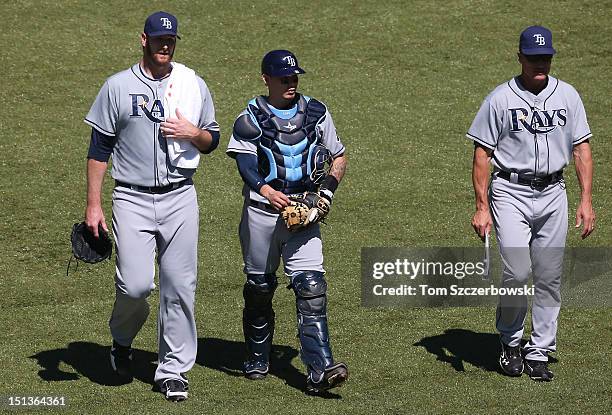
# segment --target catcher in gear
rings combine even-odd
[[[244,365],[244,375],[251,380],[265,378],[269,370],[275,318],[271,300],[278,285],[276,274],[282,256],[285,272],[296,297],[297,328],[301,349],[301,358],[308,372],[306,390],[315,393],[341,385],[348,377],[348,369],[344,363],[333,361],[327,322],[327,283],[323,266],[322,243],[319,223],[329,212],[335,192],[344,175],[346,167],[345,148],[338,136],[330,113],[321,101],[297,93],[298,75],[303,73],[294,54],[286,50],[275,50],[266,54],[262,62],[262,78],[268,90],[268,95],[253,98],[235,122],[227,153],[236,160],[238,169],[244,182],[243,193],[245,199],[239,231],[246,277],[243,293],[245,303],[243,311],[243,326],[247,355]]]

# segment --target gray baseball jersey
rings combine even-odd
[[[169,76],[159,80],[149,78],[141,69],[138,63],[130,68],[111,76],[103,85],[84,121],[104,135],[117,136],[117,142],[113,149],[111,174],[114,179],[131,184],[143,186],[164,186],[193,176],[195,169],[185,169],[172,166],[168,158],[166,141],[159,129],[159,123],[169,116],[163,106],[163,99]],[[206,84],[201,78],[197,77],[202,98],[202,107],[198,127],[211,131],[219,131],[219,126],[215,119],[215,112],[210,92]]]
[[[492,163],[498,169],[529,175],[545,176],[561,170],[568,165],[571,159],[573,146],[590,138],[591,134],[581,98],[572,86],[549,75],[548,85],[537,96],[526,90],[516,78],[500,85],[487,96],[479,110],[467,134],[468,138],[494,151]]]

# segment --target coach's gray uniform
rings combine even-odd
[[[149,308],[146,299],[154,287],[155,255],[159,266],[160,306],[158,321],[159,349],[159,363],[155,376],[156,382],[171,378],[186,380],[183,375],[196,363],[197,338],[194,314],[194,300],[197,275],[197,249],[199,218],[196,192],[190,180],[196,170],[173,167],[167,155],[167,144],[159,129],[159,123],[169,116],[162,103],[169,76],[159,80],[151,79],[143,73],[138,63],[130,68],[109,78],[102,88],[84,121],[102,134],[117,138],[112,153],[112,176],[116,181],[128,184],[133,187],[116,186],[113,192],[113,229],[116,245],[116,299],[109,324],[113,338],[121,345],[130,345],[147,318]],[[202,108],[197,126],[210,131],[219,130],[210,93],[204,81],[197,77],[202,99]],[[177,187],[161,194],[154,194],[141,191],[137,187],[162,187],[171,185]]]
[[[526,90],[517,77],[499,86],[485,99],[468,132],[467,137],[492,151],[493,174],[489,191],[490,205],[504,267],[502,286],[522,285],[526,283],[531,270],[534,274],[535,294],[532,311],[532,335],[525,348],[527,359],[547,361],[547,352],[556,350],[557,321],[560,303],[560,284],[563,254],[568,226],[568,211],[565,183],[561,180],[546,187],[532,186],[517,183],[518,176],[532,178],[558,174],[570,163],[573,146],[591,138],[583,104],[576,90],[568,84],[549,75],[547,86],[537,96]],[[519,346],[523,333],[528,299],[524,297],[500,299],[497,314],[497,327],[504,343],[512,347]],[[512,173],[509,180],[499,177],[500,172]]]
[[[322,245],[319,224],[315,224],[300,232],[289,232],[284,222],[278,212],[274,212],[266,199],[245,184],[243,188],[243,193],[245,200],[239,232],[243,255],[245,274],[263,274],[274,273],[278,267],[282,255],[285,273],[290,276],[295,272],[307,270],[324,272],[323,263]],[[336,133],[336,129],[330,113],[326,110],[321,123],[317,125],[317,135],[324,146],[328,148],[334,158],[344,153],[345,148]],[[227,154],[233,157],[238,153],[258,155],[258,139],[248,139],[238,136],[234,130],[228,145]],[[293,110],[279,110],[269,105],[272,112],[281,119],[290,119],[293,115]],[[250,200],[270,207],[266,210],[251,205]],[[249,113],[245,109],[237,118]]]

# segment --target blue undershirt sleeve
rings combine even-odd
[[[96,160],[102,162],[108,162],[110,156],[117,141],[117,137],[105,135],[94,128],[92,128],[90,144],[87,158]]]
[[[201,153],[206,154],[208,154],[215,150],[218,146],[220,141],[220,133],[221,132],[217,131],[205,130],[210,133],[212,137],[212,141],[210,146],[207,150],[203,151],[201,151]]]
[[[236,153],[236,161],[240,174],[244,181],[250,188],[259,193],[261,187],[265,184],[265,180],[258,171],[257,156],[253,154],[243,153]]]

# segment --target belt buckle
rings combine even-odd
[[[541,189],[545,188],[548,184],[548,181],[543,178],[539,177],[536,177],[530,181],[530,187],[534,189]]]

